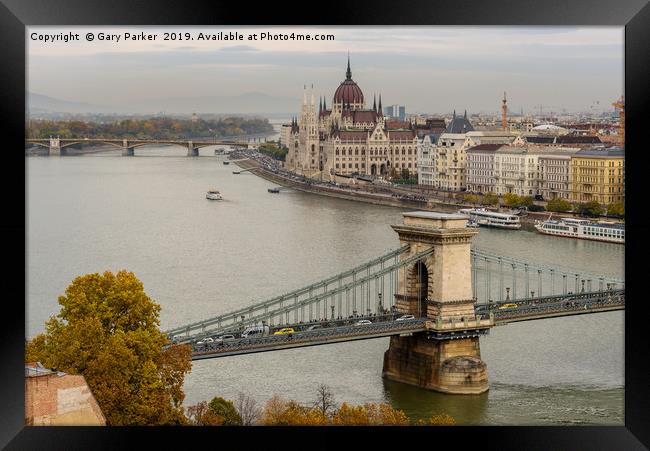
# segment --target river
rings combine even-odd
[[[232,175],[233,165],[223,166],[224,156],[214,156],[211,148],[201,149],[201,157],[189,158],[181,147],[138,148],[134,157],[121,157],[118,151],[69,157],[26,157],[27,281],[26,329],[29,337],[43,331],[46,319],[60,310],[56,299],[78,274],[129,269],[144,283],[146,293],[161,305],[161,329],[165,329],[235,309],[337,273],[398,247],[397,236],[389,225],[401,223],[404,210],[290,191],[270,195],[266,189],[274,185],[249,173]],[[385,338],[193,362],[192,372],[185,379],[186,406],[217,396],[235,399],[239,391],[250,395],[262,404],[275,393],[305,404],[315,399],[318,384],[329,384],[338,403],[389,402],[413,418],[425,418],[438,413],[450,413],[459,424],[501,425],[624,424],[624,312],[611,312],[510,324],[494,328],[481,341],[482,359],[488,364],[490,391],[480,396],[445,395],[383,380],[381,374],[383,355],[389,344]],[[525,231],[481,230],[473,241],[477,246],[509,256],[623,278],[624,245],[558,238]],[[216,186],[225,198],[220,203],[205,200],[205,191]]]

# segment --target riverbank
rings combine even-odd
[[[271,171],[262,167],[258,161],[249,158],[235,162],[238,166],[249,171],[266,180],[304,192],[379,205],[391,206],[401,208],[416,208],[420,210],[450,213],[456,212],[461,208],[473,208],[477,206],[456,201],[447,202],[436,200],[418,201],[392,195],[402,195],[413,194],[404,189],[374,188],[384,190],[393,194],[366,191],[361,188],[344,188],[329,186],[292,179]],[[523,229],[534,230],[534,224],[536,220],[548,219],[550,212],[530,212],[520,217]],[[571,216],[569,213],[562,216]]]

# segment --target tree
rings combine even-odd
[[[625,214],[625,207],[623,202],[616,202],[618,203],[613,203],[608,205],[607,210],[607,215],[615,216],[619,216],[623,217]]]
[[[351,406],[344,402],[340,408],[334,415],[332,420],[332,424],[339,425],[409,425],[409,420],[403,411],[394,408],[388,404],[384,403],[378,405],[373,403],[368,403],[361,406]]]
[[[518,206],[522,206],[529,207],[533,205],[534,204],[534,200],[532,196],[523,196],[525,197],[520,197]]]
[[[336,405],[334,401],[334,396],[331,390],[328,386],[324,384],[320,384],[317,390],[317,398],[314,404],[314,408],[319,410],[323,416],[329,416],[336,409]]]
[[[557,199],[552,199],[548,201],[546,208],[548,211],[557,212],[564,212],[572,210],[572,204],[566,200],[559,198],[555,198]]]
[[[410,177],[410,172],[408,168],[403,168],[401,171],[401,178],[405,180],[408,180]]]
[[[422,426],[427,425],[448,426],[452,426],[456,424],[455,419],[449,415],[444,413],[431,416],[428,420],[419,420],[415,425]]]
[[[223,425],[229,426],[242,425],[242,419],[231,400],[230,402],[221,397],[216,397],[212,399],[208,405],[211,411],[216,415],[223,417]]]
[[[239,393],[235,406],[237,411],[240,416],[242,420],[242,425],[247,426],[256,424],[261,416],[261,410],[258,406],[256,401],[249,396],[243,393]]]
[[[224,417],[215,414],[206,401],[202,401],[195,405],[189,406],[187,410],[187,415],[190,425],[199,426],[216,426],[224,424]]]
[[[600,215],[605,211],[597,201],[591,201],[586,203],[578,203],[575,205],[575,209],[580,215],[587,216],[596,216]]]
[[[264,425],[325,425],[329,424],[329,419],[317,409],[302,406],[294,401],[287,401],[275,394],[266,404],[261,422]]]
[[[489,192],[484,195],[483,199],[483,203],[487,205],[497,205],[498,203],[498,197],[495,193],[491,192]]]
[[[521,202],[521,198],[517,195],[513,193],[508,193],[504,194],[503,198],[505,205],[512,207],[518,206]]]
[[[75,278],[58,300],[61,312],[47,321],[45,331],[27,343],[26,361],[40,361],[45,366],[73,374],[83,374],[109,425],[148,425],[181,424],[187,422],[181,405],[184,398],[183,385],[184,377],[191,369],[191,347],[187,345],[175,345],[162,349],[170,342],[159,329],[159,306],[145,294],[142,283],[130,272],[124,271],[89,274]]]
[[[390,176],[391,180],[395,180],[399,178],[399,175],[397,169],[394,167],[392,167],[390,172]]]

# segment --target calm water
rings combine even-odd
[[[223,157],[215,157],[211,148],[203,149],[199,158],[186,158],[184,148],[137,148],[135,157],[126,158],[112,152],[73,157],[27,157],[27,246],[28,272],[27,333],[30,337],[42,331],[45,320],[59,311],[58,298],[76,275],[130,269],[143,282],[148,295],[161,305],[161,325],[164,329],[228,311],[323,278],[380,255],[398,246],[397,236],[388,225],[402,222],[402,210],[294,192],[266,193],[272,184],[251,174],[233,175],[234,165],[223,166]],[[186,406],[219,395],[232,400],[242,391],[263,403],[275,393],[306,403],[313,400],[319,382],[330,385],[339,403],[389,402],[415,419],[446,411],[463,424],[623,424],[624,312],[613,312],[511,324],[496,328],[480,340],[482,355],[488,366],[491,390],[482,396],[448,396],[382,380],[383,353],[389,345],[386,338],[194,362],[185,384]],[[547,237],[531,232],[481,229],[474,242],[483,248],[515,257],[623,278],[624,245]],[[220,203],[205,200],[205,190],[216,186],[226,199]]]

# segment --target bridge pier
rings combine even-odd
[[[48,155],[51,156],[58,156],[65,155],[65,151],[63,150],[61,146],[60,139],[58,138],[50,138],[50,141],[48,149]]]
[[[404,224],[391,226],[399,234],[400,245],[410,244],[410,252],[402,255],[402,260],[433,246],[434,251],[430,256],[406,268],[406,276],[400,278],[396,304],[398,313],[430,318],[426,332],[416,333],[408,337],[392,336],[383,361],[383,376],[388,379],[450,394],[480,394],[489,390],[487,366],[481,359],[479,336],[486,333],[494,323],[491,319],[481,320],[476,318],[471,281],[470,240],[478,231],[466,228],[467,219],[460,215],[428,212],[404,212]]]
[[[129,140],[124,139],[122,142],[122,156],[134,156],[134,152],[135,146],[131,145],[130,147],[128,141]]]
[[[199,148],[193,146],[193,142],[189,140],[188,145],[188,149],[187,156],[190,157],[195,157],[199,156]]]

